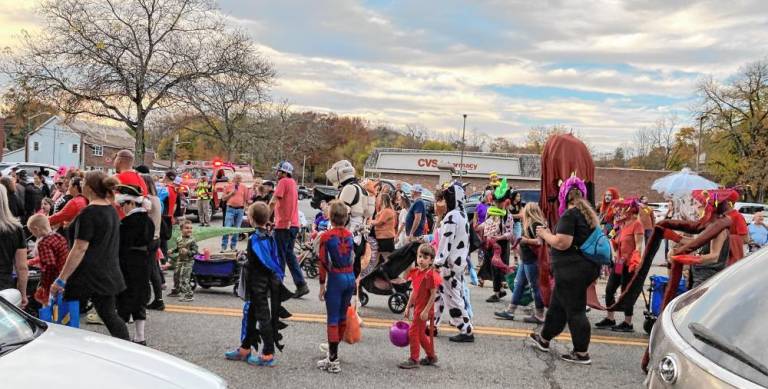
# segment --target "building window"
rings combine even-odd
[[[79,145],[77,144],[72,144],[72,153],[76,154],[79,153]]]
[[[33,141],[33,151],[39,151],[39,142],[35,141],[34,143]]]
[[[103,152],[103,146],[101,145],[93,145],[93,156],[95,156],[100,157],[104,155]]]

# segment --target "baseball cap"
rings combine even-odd
[[[292,174],[294,169],[291,163],[290,163],[286,161],[281,161],[275,168],[275,170],[280,171],[282,171],[288,174]]]
[[[423,193],[423,187],[419,184],[414,184],[412,187],[411,192]]]

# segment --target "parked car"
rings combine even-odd
[[[33,176],[42,170],[48,172],[48,177],[45,182],[51,187],[53,186],[53,180],[58,169],[56,166],[42,163],[24,162],[19,163],[11,162],[2,162],[0,165],[0,173],[3,176],[9,176],[14,168],[18,171],[23,170],[27,172],[27,179],[32,183]]]
[[[659,203],[648,203],[648,206],[653,210],[655,222],[657,223],[665,219],[667,214],[669,210],[669,204],[665,202]]]
[[[768,317],[765,301],[768,291],[768,249],[762,249],[719,273],[698,287],[675,299],[666,308],[652,330],[649,343],[650,363],[644,385],[649,388],[749,388],[768,387],[768,339],[765,335],[765,324]]]
[[[14,288],[0,292],[0,368],[4,388],[32,388],[95,389],[107,387],[114,389],[153,388],[206,389],[222,389],[227,387],[226,382],[220,377],[200,367],[165,353],[122,340],[92,332],[40,321],[17,308],[22,296]]]
[[[311,192],[307,187],[302,185],[303,186],[298,186],[297,191],[298,189],[298,196],[299,200],[302,200],[307,199],[311,197]]]
[[[768,207],[767,205],[758,203],[754,203],[736,202],[733,207],[737,210],[742,214],[747,224],[751,223],[755,213],[761,212],[765,212]]]
[[[482,197],[483,193],[481,192],[475,192],[468,196],[467,195],[466,202],[469,203],[478,203]]]
[[[516,191],[521,194],[521,196],[523,203],[527,203],[532,202],[538,203],[540,199],[541,194],[540,189],[520,189]],[[465,204],[465,210],[470,221],[474,218],[476,208],[479,203],[479,196],[478,199],[474,201],[468,200]]]

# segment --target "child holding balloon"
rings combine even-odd
[[[408,277],[412,282],[413,289],[405,311],[405,319],[409,318],[411,312],[413,312],[413,318],[409,330],[410,357],[398,366],[403,369],[412,369],[420,366],[432,366],[437,364],[437,357],[435,353],[433,339],[427,336],[427,323],[434,323],[434,304],[437,293],[437,287],[443,281],[433,265],[435,250],[430,244],[423,244],[418,248],[417,257],[417,267],[409,272]],[[427,357],[419,360],[420,348],[424,348]]]

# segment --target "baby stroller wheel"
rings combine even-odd
[[[366,306],[369,301],[369,297],[367,293],[366,293],[361,290],[360,292],[359,290],[359,299],[361,306]]]
[[[189,282],[190,286],[190,288],[193,292],[196,289],[197,285],[197,281],[195,277],[191,277]]]
[[[646,333],[650,335],[652,329],[655,323],[655,320],[651,318],[646,318],[643,325],[643,328]]]
[[[394,313],[399,314],[404,312],[408,301],[408,297],[404,294],[400,293],[395,293],[389,297],[388,303],[389,309]]]
[[[313,279],[317,277],[318,275],[318,269],[316,265],[310,262],[309,264],[308,262],[304,268],[304,270],[307,277],[308,278]]]
[[[238,288],[239,286],[237,281],[233,286],[233,292],[234,296],[238,296]]]

